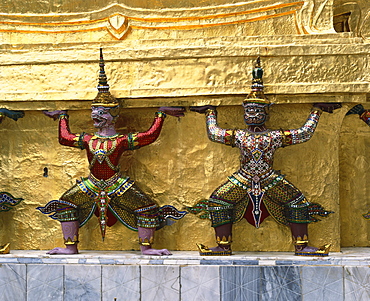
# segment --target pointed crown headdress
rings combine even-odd
[[[104,63],[102,48],[100,48],[100,57],[99,68],[100,66],[99,75],[99,79],[97,89],[98,89],[98,93],[91,105],[92,106],[99,106],[109,108],[114,108],[119,107],[119,103],[116,98],[114,98],[111,94],[109,90],[109,85],[107,81],[107,77],[104,68],[105,64]]]
[[[263,76],[263,70],[261,67],[260,61],[260,57],[258,57],[256,61],[253,69],[252,72],[253,79],[252,80],[251,91],[243,102],[243,106],[253,103],[269,106],[271,104],[267,97],[265,96],[263,91],[264,87],[262,78]]]

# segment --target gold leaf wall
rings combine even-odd
[[[369,246],[370,221],[361,218],[370,208],[368,185],[368,151],[370,128],[355,116],[344,116],[348,109],[359,102],[369,109],[369,47],[366,25],[369,6],[365,1],[277,1],[271,0],[238,2],[234,1],[133,1],[111,1],[102,6],[96,1],[74,1],[74,6],[68,1],[3,1],[0,5],[0,107],[25,110],[25,117],[16,121],[5,119],[0,127],[1,149],[0,158],[1,190],[25,199],[13,210],[0,214],[0,242],[11,242],[12,249],[48,249],[63,244],[59,223],[38,212],[35,208],[57,198],[79,178],[89,173],[85,152],[58,145],[57,123],[42,115],[42,110],[68,109],[73,132],[94,132],[90,119],[90,104],[97,92],[99,48],[103,46],[107,74],[112,94],[118,98],[122,106],[118,128],[121,133],[146,130],[152,122],[156,108],[162,105],[178,105],[185,106],[211,104],[219,106],[219,122],[222,127],[244,127],[241,102],[249,90],[252,65],[257,56],[261,56],[264,73],[265,92],[274,104],[268,124],[270,128],[298,129],[305,121],[314,102],[340,102],[344,107],[332,114],[323,113],[315,135],[309,142],[279,150],[275,157],[275,169],[281,170],[311,201],[320,203],[335,213],[320,222],[309,226],[311,243],[317,246],[330,241],[337,252],[341,246]],[[204,116],[188,111],[185,118],[167,118],[159,139],[152,145],[125,154],[121,161],[122,171],[132,177],[142,189],[161,204],[171,204],[181,208],[205,198],[239,166],[239,150],[210,142],[206,135]],[[289,230],[269,218],[256,230],[244,220],[234,226],[234,251],[284,251],[293,250]],[[195,242],[213,244],[213,232],[209,223],[189,214],[174,225],[157,232],[155,246],[178,250],[195,250]],[[108,229],[105,242],[101,242],[97,220],[93,217],[81,230],[80,249],[111,250],[125,250],[138,249],[135,233],[118,224]],[[48,177],[43,176],[47,167]]]

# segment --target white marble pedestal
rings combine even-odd
[[[183,251],[175,251],[172,256],[152,257],[139,255],[139,252],[117,251],[82,251],[77,255],[46,255],[45,251],[12,250],[10,254],[0,256],[0,301],[42,301],[46,300],[61,301],[133,301],[137,300],[150,301],[193,301],[197,300],[208,301],[265,301],[278,300],[285,301],[296,300],[313,301],[370,300],[370,248],[347,248],[338,253],[331,253],[329,257],[297,257],[290,253],[276,252],[265,252],[257,253],[235,252],[235,255],[227,257],[200,257],[197,252]]]

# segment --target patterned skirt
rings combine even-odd
[[[135,183],[128,178],[117,177],[114,181],[100,181],[100,184],[90,177],[84,178],[63,194],[59,200],[54,200],[47,203],[45,207],[38,207],[37,209],[60,222],[78,220],[81,228],[95,213],[99,218],[101,206],[101,196],[104,194],[107,206],[107,226],[112,226],[117,220],[132,230],[137,230],[137,227],[152,228],[160,228],[165,225],[167,218],[176,219],[182,218],[187,212],[178,211],[175,207],[168,205],[159,208],[157,204],[137,187]]]
[[[238,222],[244,217],[253,225],[257,227],[260,225],[252,218],[248,218],[248,216],[255,216],[254,212],[257,208],[255,203],[261,202],[258,206],[259,215],[262,223],[264,218],[270,215],[279,223],[285,225],[289,225],[289,223],[307,223],[319,221],[314,215],[318,215],[323,217],[329,215],[332,211],[327,211],[320,205],[316,203],[310,203],[298,189],[281,175],[275,174],[275,176],[263,183],[258,183],[262,189],[257,199],[251,196],[251,184],[244,181],[240,182],[240,174],[237,173],[229,177],[228,181],[218,187],[212,194],[208,200],[202,200],[192,207],[188,208],[188,212],[195,213],[204,212],[199,216],[202,218],[210,218],[212,222],[212,226],[215,227],[225,224]]]

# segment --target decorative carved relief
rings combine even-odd
[[[252,27],[260,21],[286,18],[291,15],[295,21],[294,31],[301,34],[330,33],[334,32],[332,21],[333,17],[338,31],[348,30],[359,36],[366,38],[370,37],[370,2],[366,0],[255,0],[246,0],[242,2],[222,0],[218,1],[202,1],[195,8],[195,1],[180,1],[173,5],[173,1],[160,1],[143,6],[141,2],[129,2],[137,7],[131,7],[123,3],[130,1],[109,1],[109,6],[101,7],[95,2],[88,6],[85,0],[77,1],[74,6],[69,1],[51,1],[47,5],[45,1],[31,0],[26,3],[19,1],[6,1],[0,5],[0,33],[41,34],[58,34],[73,35],[72,40],[77,41],[76,34],[82,34],[88,32],[102,32],[101,36],[96,36],[97,40],[101,41],[103,36],[109,33],[116,40],[121,40],[126,38],[132,29],[151,31],[157,31],[170,30],[175,31],[192,30],[231,25]],[[285,25],[292,28],[292,24],[287,21]],[[88,7],[95,10],[89,11],[82,11]],[[1,38],[6,44],[6,35]],[[344,24],[348,24],[348,28],[342,28]],[[261,34],[269,35],[268,31]]]
[[[209,86],[217,86],[221,84],[222,82],[221,71],[214,69],[210,71],[206,74],[206,85]]]
[[[222,72],[221,70],[213,69],[207,73],[206,76],[206,85],[209,86],[242,86],[240,85],[245,86],[250,80],[251,75],[249,76],[245,72],[241,71],[231,72]],[[243,66],[238,66],[239,68]]]
[[[284,32],[305,34],[334,32],[332,25],[332,0],[249,0],[249,1],[219,5],[211,6],[201,6],[193,8],[173,8],[149,9],[135,8],[115,3],[93,11],[68,13],[29,14],[25,13],[20,14],[0,13],[0,34],[3,34],[2,40],[6,43],[6,33],[45,35],[57,34],[65,42],[75,42],[79,39],[86,42],[87,35],[81,36],[85,33],[95,32],[91,37],[92,41],[109,41],[106,36],[107,31],[116,40],[126,39],[131,30],[139,30],[149,32],[157,31],[175,31],[206,30],[214,27],[231,26],[240,26],[239,34],[264,35],[271,35],[278,34],[279,28]],[[260,29],[262,24],[271,24],[265,22],[273,22],[276,18],[277,25]],[[35,43],[31,38],[29,44]],[[284,30],[280,24],[284,24]],[[14,39],[8,43],[14,43]],[[160,32],[156,37],[160,37]]]
[[[167,80],[165,74],[165,72],[161,70],[157,70],[153,72],[147,77],[149,77],[147,81],[144,84],[145,88],[146,86],[151,87],[158,87]]]
[[[332,26],[332,0],[306,0],[303,5],[297,16],[300,33],[308,34],[321,33],[333,33],[335,32]]]
[[[361,37],[369,39],[370,37],[370,2],[367,0],[334,0],[334,24],[336,27],[337,31],[348,31],[353,32],[355,36]]]
[[[245,72],[239,71],[241,72],[234,72],[230,73],[225,77],[224,84],[227,85],[236,85],[245,84],[248,80],[249,79],[246,75]]]
[[[108,31],[117,39],[119,40],[124,38],[127,33],[128,33],[130,28],[128,25],[128,18],[123,15],[119,13],[113,15],[108,18],[108,22],[109,26],[107,26]]]

